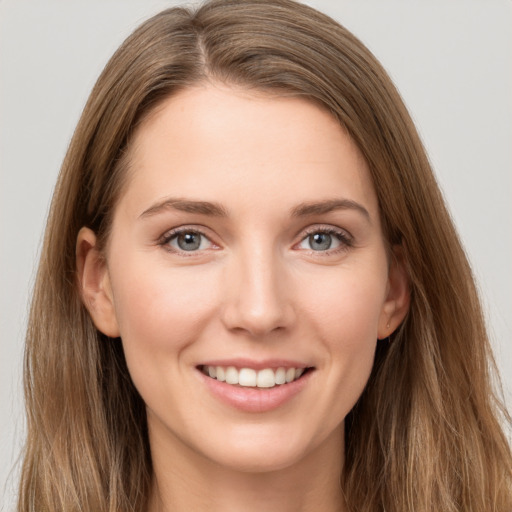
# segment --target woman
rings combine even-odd
[[[77,128],[62,169],[51,210],[27,335],[26,389],[29,430],[18,510],[311,510],[509,510],[512,506],[512,457],[499,421],[507,416],[492,392],[489,364],[492,360],[473,278],[411,120],[385,72],[359,41],[329,18],[303,5],[282,1],[212,1],[195,12],[170,8],[143,24],[118,50],[97,82]]]

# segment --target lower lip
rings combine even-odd
[[[289,383],[275,386],[272,388],[260,388],[246,387],[228,384],[207,376],[198,369],[198,373],[212,394],[226,404],[243,412],[260,413],[271,411],[282,406],[294,398],[307,384],[313,372],[310,370],[298,379]]]

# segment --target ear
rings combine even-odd
[[[91,229],[84,227],[78,233],[76,247],[76,261],[81,297],[97,329],[109,337],[119,337],[120,333],[115,312],[111,284],[106,261],[102,253],[98,250],[96,235]]]
[[[378,334],[378,339],[384,339],[391,335],[403,321],[409,309],[410,303],[410,296],[409,277],[407,272],[405,260],[401,246],[394,246],[392,250],[391,260],[388,273],[388,283],[387,296],[382,309],[381,315],[379,319]]]

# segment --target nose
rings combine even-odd
[[[245,332],[255,338],[260,338],[271,333],[289,328],[295,320],[295,314],[292,297],[292,290],[287,286],[286,271],[280,258],[269,249],[256,251],[246,251],[233,261],[226,276],[224,282],[227,300],[224,306],[222,317],[224,325],[231,331]]]

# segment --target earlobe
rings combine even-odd
[[[78,233],[76,247],[76,261],[78,280],[82,300],[98,330],[110,337],[116,337],[120,336],[114,305],[109,273],[104,256],[98,249],[96,235],[91,229],[84,227]]]
[[[394,246],[393,251],[392,260],[389,267],[388,280],[388,291],[385,303],[384,303],[379,321],[378,332],[378,339],[384,339],[390,336],[400,325],[406,316],[410,305],[410,283],[405,260],[401,246]]]

